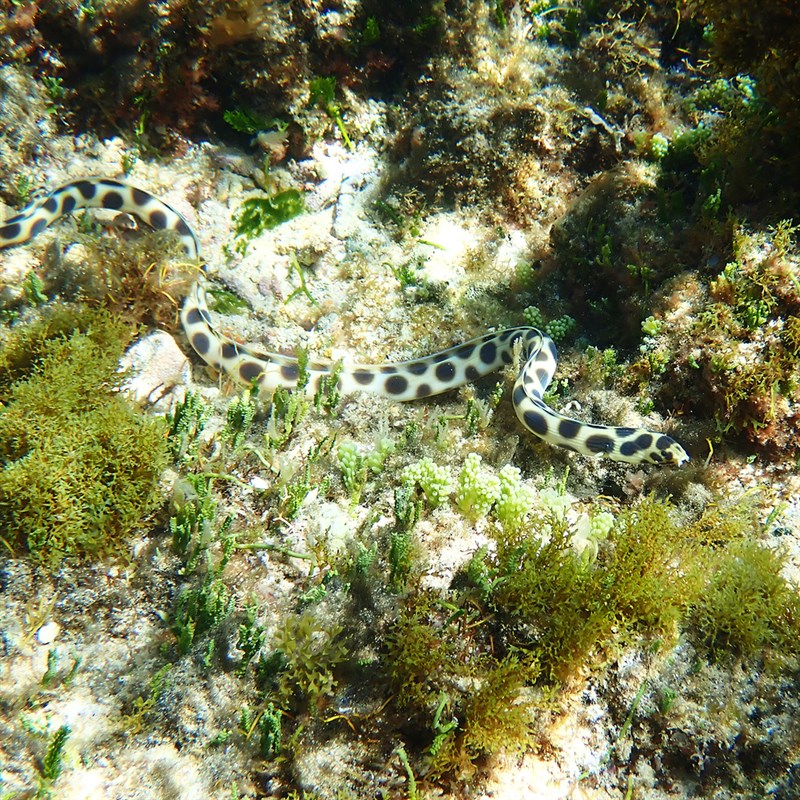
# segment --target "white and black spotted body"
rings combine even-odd
[[[545,441],[587,455],[604,455],[614,460],[632,463],[683,464],[689,457],[678,443],[666,435],[641,429],[590,424],[565,417],[545,404],[542,397],[556,370],[558,352],[549,336],[532,327],[519,327],[486,334],[437,353],[412,360],[389,364],[367,364],[348,367],[339,373],[339,390],[344,394],[363,390],[404,402],[440,394],[495,371],[513,361],[516,342],[521,342],[521,370],[513,390],[513,405],[523,426]],[[0,225],[0,248],[28,241],[64,214],[86,207],[99,207],[131,213],[156,229],[172,230],[178,234],[190,258],[200,260],[198,240],[182,216],[164,202],[146,192],[115,180],[92,178],[72,182],[57,189]],[[180,314],[189,343],[206,363],[229,374],[237,382],[248,385],[255,381],[268,393],[280,386],[295,388],[298,375],[298,361],[292,356],[275,353],[259,353],[224,336],[214,327],[203,288],[199,280],[190,291]],[[332,373],[332,363],[312,361],[308,364],[309,380],[305,390],[313,395],[323,377]]]

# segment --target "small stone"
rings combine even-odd
[[[40,627],[34,636],[40,645],[47,645],[52,643],[60,632],[60,625],[53,621],[49,621]]]
[[[170,335],[162,331],[155,331],[129,347],[122,360],[122,366],[130,370],[130,376],[124,388],[139,402],[155,403],[167,394],[176,386],[185,385],[190,377],[188,359]]]
[[[269,487],[269,483],[258,475],[252,477],[250,481],[250,485],[255,489],[261,491],[265,490]]]

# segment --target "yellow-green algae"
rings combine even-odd
[[[12,331],[0,355],[0,525],[4,544],[12,553],[28,552],[35,560],[55,567],[66,554],[95,555],[113,550],[160,504],[157,480],[167,460],[165,426],[162,420],[145,417],[133,408],[119,391],[125,376],[118,370],[119,359],[130,336],[130,328],[106,311],[60,307],[33,324]]]

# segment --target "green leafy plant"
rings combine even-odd
[[[344,441],[339,444],[337,451],[337,459],[342,475],[342,479],[353,503],[358,502],[367,474],[364,456],[359,451],[355,442],[349,441]]]
[[[66,97],[67,91],[63,82],[63,78],[55,76],[50,76],[44,75],[41,80],[47,94],[54,103],[62,100]]]
[[[337,684],[333,671],[347,656],[347,649],[341,638],[342,628],[338,625],[320,621],[312,610],[307,610],[298,615],[288,615],[282,621],[272,642],[273,650],[279,652],[283,666],[277,676],[277,688],[274,695],[284,707],[312,709],[316,701],[332,694]]]
[[[259,731],[259,746],[262,757],[266,759],[272,759],[280,752],[281,748],[282,733],[281,724],[281,712],[270,702],[261,714],[258,725]]]
[[[775,550],[760,542],[749,540],[742,540],[731,543],[722,555],[710,582],[694,605],[693,622],[698,640],[716,659],[729,652],[752,655],[768,647],[775,647],[787,652],[797,649],[796,635],[800,627],[800,595],[783,577],[782,570],[786,562],[786,552]]]
[[[226,413],[226,423],[221,433],[221,437],[228,442],[232,452],[236,452],[242,445],[254,419],[258,406],[258,389],[257,385],[250,390],[246,390],[239,396],[232,399],[229,404]]]
[[[243,652],[243,657],[237,673],[241,675],[245,673],[250,662],[260,649],[263,644],[266,634],[262,626],[258,624],[257,619],[258,606],[254,604],[250,604],[245,607],[245,621],[239,625],[238,636],[238,646]]]
[[[536,502],[552,505],[513,533],[499,525],[488,529],[494,541],[474,554],[461,577],[445,594],[411,592],[385,638],[386,652],[381,664],[391,682],[393,703],[415,728],[414,736],[427,743],[427,757],[419,761],[427,778],[448,774],[466,779],[473,773],[475,760],[487,754],[525,746],[540,701],[547,707],[558,687],[593,668],[600,668],[624,648],[645,641],[676,641],[679,626],[688,632],[701,649],[719,659],[723,653],[752,657],[767,648],[789,665],[799,652],[800,598],[781,573],[786,555],[752,539],[758,533],[747,503],[713,506],[692,523],[678,523],[668,504],[649,497],[615,514],[593,508],[574,520],[544,488]]]
[[[529,487],[521,482],[520,470],[512,465],[505,465],[497,475],[498,482],[497,495],[495,502],[495,512],[504,529],[511,533],[519,530],[524,524],[526,519],[532,508],[534,500],[534,491]]]
[[[314,467],[327,443],[323,442],[311,451],[306,458],[302,469],[295,479],[282,485],[280,495],[280,510],[284,519],[290,520],[296,517],[306,497],[314,488],[323,494],[328,490],[330,483],[330,477],[326,476],[319,480],[314,474]]]
[[[30,271],[24,280],[23,288],[26,300],[33,306],[40,306],[47,303],[48,299],[44,291],[44,283],[34,271]]]
[[[379,41],[381,35],[379,22],[376,17],[370,16],[366,19],[361,36],[361,43],[363,47],[371,47]]]
[[[169,427],[167,435],[170,448],[173,458],[179,465],[186,466],[196,461],[201,441],[200,437],[210,412],[208,407],[196,392],[187,391],[183,401],[179,402],[172,411],[168,412],[166,418]]]
[[[255,135],[261,131],[272,129],[276,129],[280,132],[284,131],[288,125],[280,120],[267,118],[261,116],[253,112],[240,108],[226,110],[223,115],[225,122],[238,132],[251,135]]]
[[[390,536],[390,544],[388,556],[389,564],[389,581],[396,589],[401,590],[405,587],[408,578],[411,572],[412,564],[412,543],[410,530],[395,529]]]
[[[415,487],[409,484],[405,484],[396,488],[394,492],[394,509],[395,523],[398,531],[405,532],[411,531],[419,519],[422,505],[422,500],[415,497]]]
[[[290,263],[293,271],[297,274],[299,281],[299,285],[289,294],[284,302],[285,305],[297,297],[303,294],[314,307],[319,305],[311,293],[306,282],[306,274],[297,259],[296,255],[292,254]]]
[[[341,441],[337,450],[337,461],[342,474],[342,479],[353,503],[357,503],[369,475],[380,473],[389,454],[394,451],[395,445],[393,440],[383,437],[378,442],[375,447],[366,454],[362,454],[354,441]]]
[[[475,453],[469,453],[459,474],[456,489],[456,503],[459,508],[466,516],[475,519],[485,516],[500,497],[501,485],[499,477],[481,466],[481,457]]]
[[[169,674],[172,668],[173,664],[164,664],[153,676],[149,682],[148,693],[134,699],[131,713],[123,716],[123,722],[125,729],[135,734],[143,730],[145,718],[153,709],[166,692],[169,686]]]
[[[197,638],[214,629],[234,611],[234,600],[225,584],[210,572],[198,587],[186,590],[181,595],[178,602],[173,627],[179,652],[183,654],[188,653]],[[211,650],[207,654],[207,663],[210,659]]]
[[[333,76],[315,78],[311,81],[310,90],[310,101],[319,105],[335,123],[340,132],[345,143],[349,150],[353,151],[355,148],[347,132],[342,116],[340,106],[335,102],[336,82]]]
[[[172,538],[173,551],[191,566],[190,571],[197,562],[201,553],[207,547],[209,530],[215,517],[216,503],[211,493],[211,482],[206,476],[190,474],[174,483],[169,527]]]
[[[249,309],[247,302],[237,295],[231,292],[218,288],[208,287],[207,292],[211,300],[210,305],[212,310],[220,314],[228,315],[247,312]]]
[[[243,202],[236,214],[234,221],[234,231],[238,240],[235,246],[238,252],[244,253],[252,240],[258,236],[299,215],[305,210],[303,195],[297,189],[286,189],[272,195],[249,198]]]
[[[24,174],[19,174],[16,179],[13,186],[13,193],[18,205],[25,206],[29,202],[31,194],[31,180],[29,176]]]
[[[48,743],[47,748],[42,763],[41,771],[42,777],[47,783],[51,784],[56,781],[61,774],[63,767],[63,751],[71,732],[70,728],[66,725],[62,725],[53,735]]]
[[[452,490],[452,486],[449,473],[446,467],[436,464],[431,458],[424,458],[414,464],[408,466],[403,470],[402,479],[405,485],[412,488],[418,486],[422,491],[426,501],[431,508],[435,508],[442,504],[449,496]]]

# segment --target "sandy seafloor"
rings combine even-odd
[[[502,153],[497,169],[517,167],[528,205],[522,223],[492,213],[491,185],[476,183],[468,202],[415,202],[414,169],[399,164],[391,143],[401,136],[425,140],[426,112],[417,108],[414,130],[401,130],[391,101],[342,91],[341,107],[354,148],[349,150],[331,119],[296,96],[295,117],[312,132],[303,159],[285,158],[270,170],[270,187],[301,189],[307,211],[253,240],[244,256],[232,250],[234,214],[246,197],[263,196],[265,145],[211,135],[187,139],[183,152],[138,156],[125,180],[164,199],[185,217],[200,240],[211,278],[247,302],[247,311],[222,317],[218,327],[238,340],[289,353],[300,344],[319,357],[374,362],[401,360],[434,351],[493,328],[522,324],[521,307],[546,303],[533,292],[528,304],[508,300],[519,289],[518,264],[547,257],[550,229],[603,171],[627,170],[653,182],[655,166],[616,139],[641,122],[632,111],[611,122],[580,111],[580,98],[554,78],[568,51],[534,41],[522,16],[511,12],[505,32],[477,23],[462,64],[435,53],[429,81],[450,81],[450,114],[492,119],[495,132],[514,118],[497,108],[534,107],[541,116],[537,159]],[[0,799],[31,797],[38,791],[60,798],[216,798],[284,796],[295,790],[312,797],[411,797],[405,770],[391,748],[379,764],[365,739],[338,733],[297,755],[290,777],[263,759],[255,744],[235,732],[242,706],[256,704],[255,688],[229,668],[203,666],[202,647],[178,656],[169,624],[180,590],[193,579],[181,572],[163,516],[147,521],[116,557],[68,560],[52,574],[17,554],[0,556]],[[667,654],[632,648],[603,666],[589,665],[524,751],[496,754],[464,785],[420,782],[422,796],[489,798],[572,798],[799,797],[791,778],[774,767],[791,763],[800,724],[796,681],[763,673],[759,659],[707,664],[701,670],[691,644],[679,637]],[[644,416],[629,395],[584,383],[581,395],[555,401],[596,421],[669,430],[686,441],[694,460],[681,479],[654,466],[616,465],[533,444],[512,414],[508,396],[475,437],[450,422],[441,444],[399,456],[389,472],[367,486],[362,503],[351,503],[336,474],[332,490],[310,491],[295,519],[280,527],[280,544],[288,549],[345,552],[370,524],[378,531],[391,525],[392,485],[405,465],[431,453],[456,476],[467,452],[477,451],[495,468],[514,463],[537,493],[549,473],[561,476],[569,468],[564,504],[576,520],[603,494],[624,507],[646,491],[671,497],[681,515],[694,516],[719,498],[754,493],[761,521],[780,508],[764,537],[789,552],[784,576],[797,582],[800,565],[800,479],[779,460],[757,457],[735,443],[718,446],[705,467],[710,421],[668,418],[673,409],[658,405]],[[120,163],[133,144],[125,133],[107,138],[67,129],[28,66],[6,64],[0,73],[4,88],[0,149],[6,155],[3,182],[23,174],[37,192],[86,176],[122,177]],[[269,464],[250,459],[230,466],[239,482],[219,492],[220,515],[229,514],[243,531],[270,516],[257,497],[293,471],[311,447],[333,431],[368,451],[379,437],[397,438],[411,421],[430,432],[442,416],[464,414],[465,393],[456,391],[432,400],[402,405],[367,395],[347,397],[335,419],[312,412],[289,446]],[[231,399],[240,390],[198,363],[177,323],[132,354],[134,392],[146,397],[159,384],[169,387],[147,413],[162,414],[192,389],[213,409],[205,430],[209,463]],[[270,642],[281,617],[307,587],[308,563],[275,553],[242,550],[235,553],[223,577],[241,607],[251,601]],[[426,512],[415,529],[424,589],[441,592],[487,538],[486,519],[471,524],[451,504]],[[31,270],[42,271],[48,248],[58,247],[66,270],[81,264],[87,250],[71,242],[72,222],[65,219],[28,244],[0,252],[0,280],[7,300]],[[40,779],[47,738],[64,723],[70,727],[62,772],[50,787]],[[558,157],[564,140],[598,139],[604,169],[578,169]],[[435,291],[436,303],[409,297],[391,267],[411,263]],[[168,684],[136,725],[129,724],[135,699],[148,697],[152,676],[170,662]],[[402,231],[375,210],[377,200],[417,209],[412,231]],[[452,143],[479,160],[494,144],[479,139],[479,126],[461,121],[473,140]],[[298,284],[292,256],[302,264],[315,305],[302,295],[286,301]],[[679,689],[668,715],[658,713],[658,696],[665,685]],[[665,78],[652,72],[650,102],[667,94]],[[661,314],[666,326],[686,311],[665,300]],[[42,685],[53,653],[62,679]],[[568,109],[569,135],[553,120],[554,108]],[[178,473],[171,469],[162,478],[166,505]],[[235,650],[236,623],[217,633]],[[405,168],[410,174],[402,196],[391,188]],[[564,344],[563,366],[577,359],[575,344]],[[329,603],[330,625],[339,624],[341,610]],[[250,435],[253,443],[263,435],[263,416]],[[222,730],[235,733],[220,743],[209,744]]]

